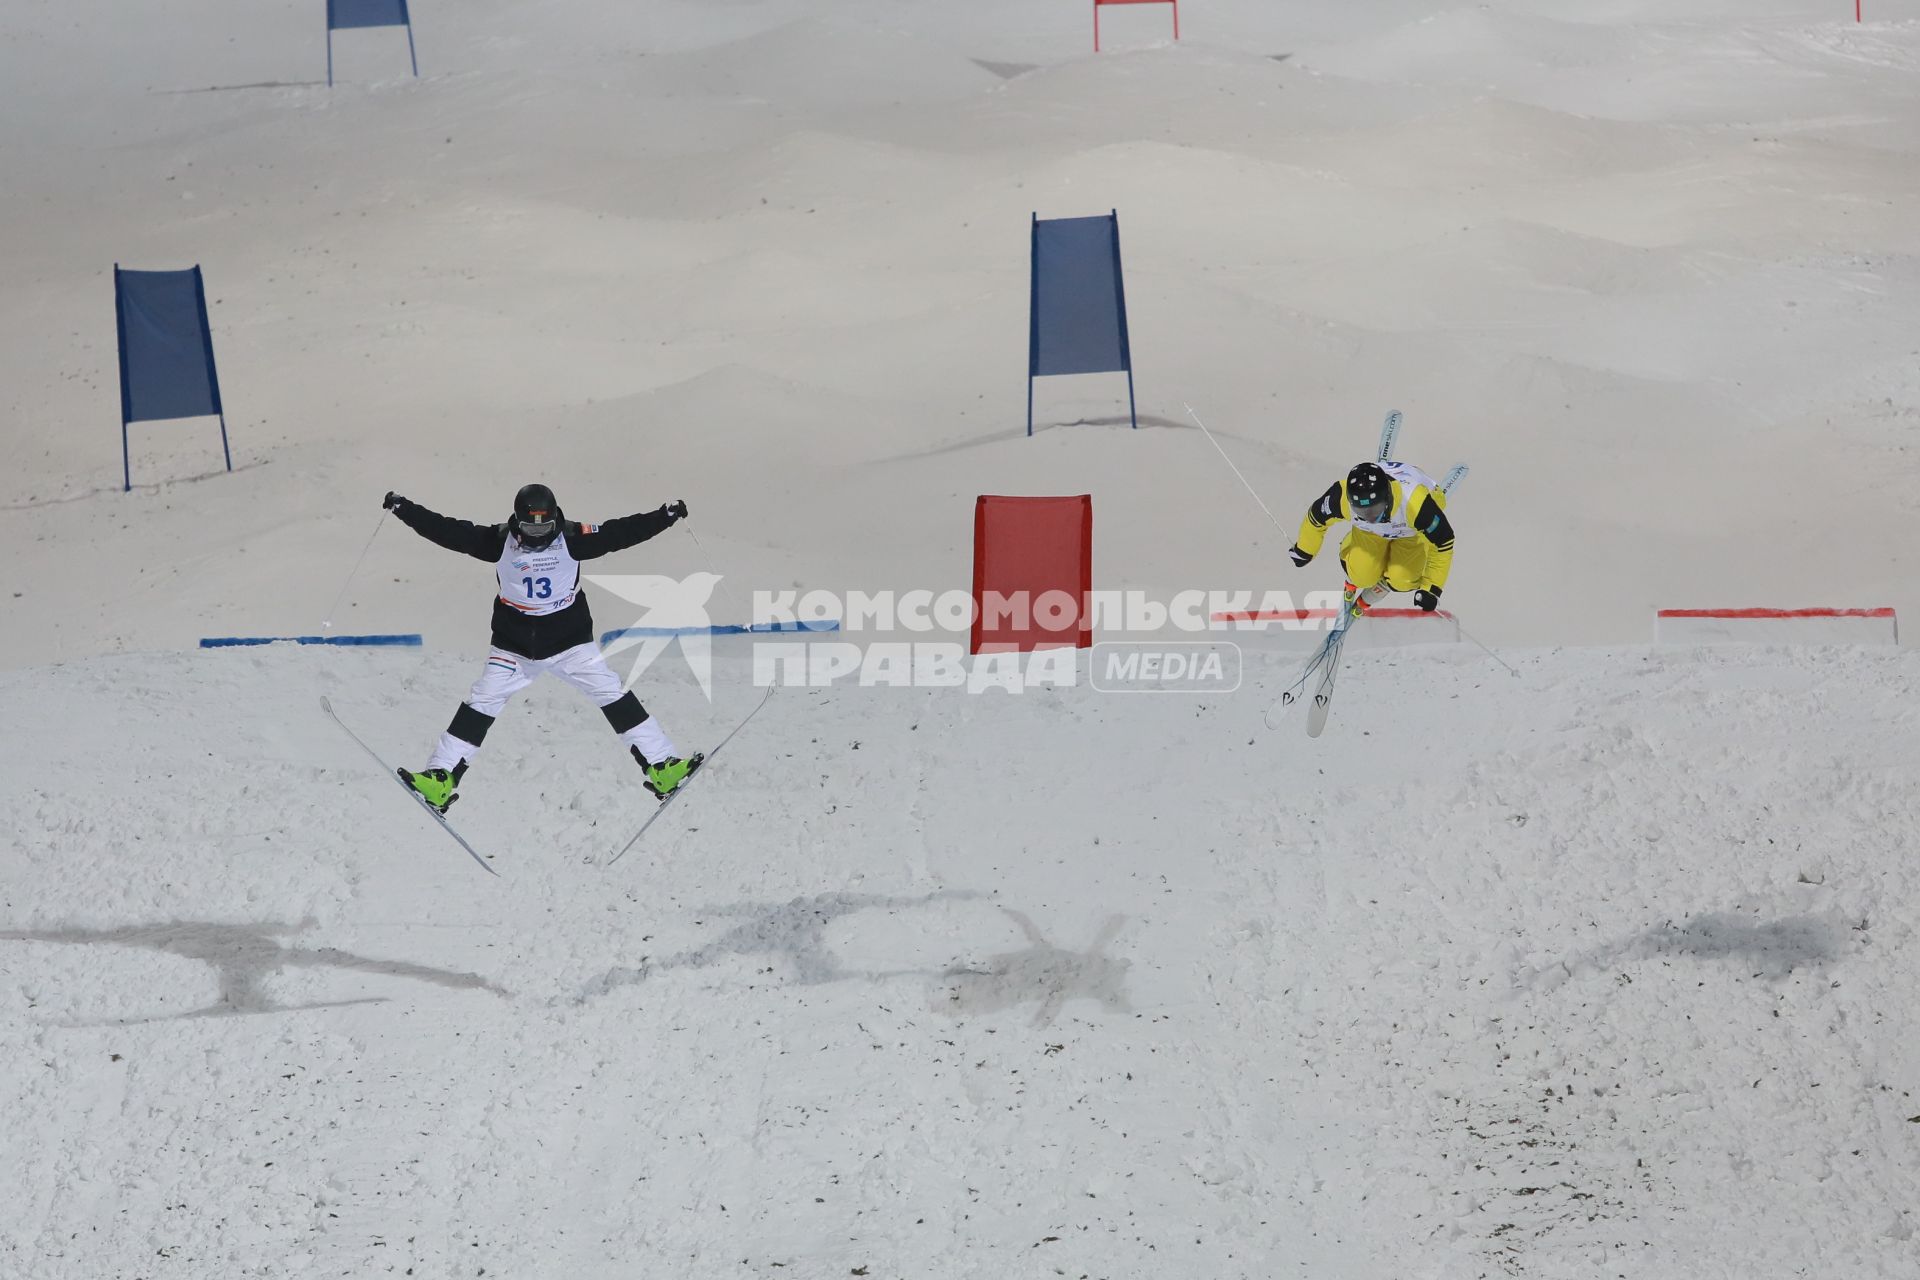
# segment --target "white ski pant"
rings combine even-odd
[[[637,748],[644,760],[656,763],[679,754],[665,732],[623,685],[595,645],[589,642],[570,648],[548,659],[536,660],[497,649],[491,651],[483,671],[445,733],[441,735],[426,767],[452,770],[468,763],[476,756],[494,720],[512,698],[542,674],[552,674],[592,699],[627,746]]]

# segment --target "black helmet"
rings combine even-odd
[[[562,514],[551,488],[543,484],[534,483],[523,486],[516,495],[514,502],[514,531],[522,545],[535,550],[542,549],[553,541],[559,530]]]
[[[1392,503],[1391,481],[1384,469],[1374,462],[1364,462],[1351,469],[1346,480],[1346,491],[1351,515],[1356,519],[1370,521],[1384,520],[1389,513]]]

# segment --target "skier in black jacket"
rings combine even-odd
[[[444,516],[389,491],[383,505],[414,531],[440,546],[494,564],[499,585],[492,616],[491,652],[481,676],[437,743],[424,770],[398,770],[400,777],[443,813],[457,797],[455,789],[507,701],[545,671],[592,697],[640,764],[647,788],[663,801],[704,761],[701,753],[682,760],[669,737],[610,668],[594,642],[592,619],[580,580],[580,562],[628,548],[656,536],[689,514],[684,500],[598,525],[566,521],[550,488],[530,483],[516,493],[513,515],[505,524],[486,526]]]

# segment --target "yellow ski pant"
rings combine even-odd
[[[1385,580],[1390,589],[1399,592],[1412,591],[1423,583],[1427,561],[1427,544],[1420,536],[1389,539],[1365,530],[1350,529],[1340,547],[1340,557],[1348,579],[1355,587],[1364,589]]]

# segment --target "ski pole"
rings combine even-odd
[[[1517,678],[1519,674],[1517,670],[1498,656],[1490,647],[1466,630],[1463,626],[1459,626],[1459,621],[1456,614],[1454,620],[1459,629],[1462,636],[1480,648],[1497,663],[1507,670],[1509,674]]]
[[[709,571],[719,581],[721,591],[727,596],[730,607],[737,607],[737,601],[733,596],[731,589],[726,584],[726,575],[719,574],[709,553],[705,552],[703,545],[693,532],[690,526],[686,526],[686,530],[699,552]],[[749,615],[746,625],[751,629],[752,619]]]
[[[734,727],[710,754],[715,754],[757,715],[771,698],[778,687],[777,682],[770,681],[760,701],[747,716]],[[738,605],[726,583],[725,576],[718,573],[711,556],[707,553],[690,526],[686,530],[708,567],[708,571],[718,578],[721,590],[726,593],[731,603]],[[651,815],[638,834],[609,861],[609,865],[623,856],[653,820]],[[753,624],[753,619],[749,613],[745,624],[750,634]]]
[[[333,624],[332,620],[353,580],[357,574],[385,522],[388,512],[384,508],[382,515],[378,520],[375,529],[363,549],[339,592],[334,599],[322,625],[323,630],[330,630]]]
[[[1224,450],[1190,405],[1183,405],[1213,446],[1275,527],[1291,542],[1292,536],[1280,523],[1257,492]]]

